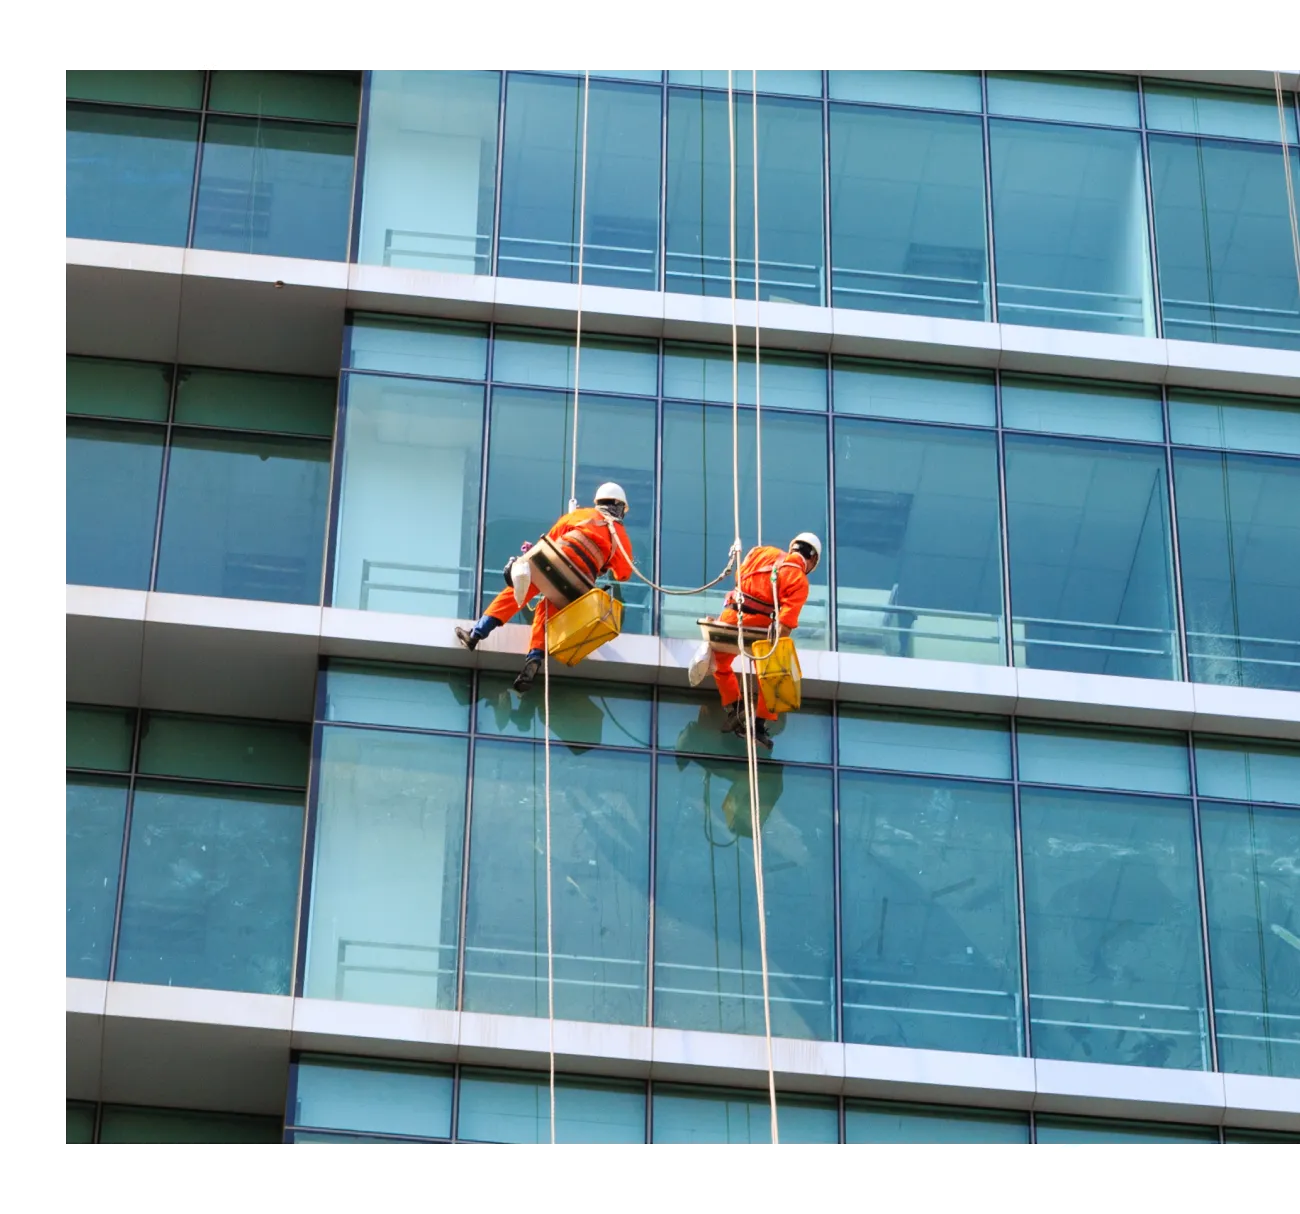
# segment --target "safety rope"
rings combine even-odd
[[[761,412],[761,346],[759,224],[759,162],[757,68],[752,73],[752,108],[751,112],[754,272],[754,347],[756,443],[756,532],[758,546],[763,544],[763,476]]]
[[[582,305],[585,257],[585,221],[587,186],[588,128],[590,81],[590,71],[584,71],[583,99],[581,135],[579,217],[577,275],[577,302],[574,368],[574,399],[569,506],[570,513],[578,508],[576,489],[578,466],[578,433],[581,344],[583,309]]]
[[[1284,100],[1280,72],[1274,71],[1274,78],[1288,206],[1290,230],[1298,291],[1300,291],[1300,224],[1297,219],[1297,205],[1291,168]]]
[[[634,575],[641,581],[653,589],[666,595],[681,595],[686,596],[700,594],[717,585],[733,571],[738,554],[734,546],[730,552],[727,565],[719,575],[702,586],[689,589],[675,589],[662,586],[645,576],[633,562],[618,536],[617,530],[612,521],[607,519],[608,527],[613,543],[629,565]],[[571,503],[571,508],[576,508],[576,503]]]
[[[537,607],[541,611],[545,602],[548,614],[543,626],[544,754],[545,850],[546,883],[548,1038],[549,1065],[548,1069],[550,1142],[554,1146],[556,1138],[555,1041],[553,922],[553,901],[551,845],[552,836],[549,668],[549,601],[543,600]]]

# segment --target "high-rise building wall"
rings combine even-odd
[[[891,72],[757,73],[706,72],[68,72],[67,251],[67,1081],[69,1141],[549,1141],[550,960],[560,1141],[766,1141],[771,1131],[754,831],[760,825],[773,1057],[781,1141],[1260,1141],[1300,1134],[1300,402],[1299,78],[1267,72],[1183,76]],[[468,653],[453,635],[501,590],[503,564],[566,510],[572,477],[583,503],[607,479],[623,485],[637,566],[675,591],[715,578],[735,539],[734,485],[745,546],[814,530],[824,545],[797,631],[805,703],[779,719],[751,809],[743,740],[723,732],[717,693],[687,684],[701,615],[719,611],[725,586],[687,597],[626,583],[622,634],[574,670],[550,665],[551,951],[548,945],[543,681],[521,696],[510,685],[529,643],[523,615]]]

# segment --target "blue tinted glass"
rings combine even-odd
[[[65,362],[66,412],[77,415],[165,422],[168,416],[173,372],[172,366],[149,363],[67,356]]]
[[[892,710],[867,710],[844,705],[839,714],[839,760],[842,765],[889,770],[1006,779],[1011,779],[1010,734],[1007,721],[1000,719],[960,718]]]
[[[731,193],[732,155],[725,93],[672,89],[669,94],[665,276],[667,291],[728,297],[731,293]],[[759,97],[760,298],[817,305],[824,301],[822,110],[819,103],[768,97]],[[735,98],[736,258],[736,292],[741,298],[754,297],[753,172],[752,98],[742,94]]]
[[[65,739],[66,767],[95,770],[125,772],[130,770],[135,720],[135,710],[96,707],[67,704],[65,712]]]
[[[458,1140],[509,1143],[550,1143],[549,1083],[546,1076],[525,1073],[463,1071],[461,1075]],[[555,1142],[560,1143],[643,1143],[645,1139],[645,1085],[557,1078],[555,1094]]]
[[[159,591],[292,603],[319,603],[329,481],[330,442],[282,438],[222,436],[210,433],[175,431],[172,443],[156,587]]]
[[[833,364],[834,408],[836,412],[909,420],[947,422],[956,424],[993,427],[996,423],[996,399],[992,373],[968,372],[949,372],[900,364],[864,362],[836,357]]]
[[[840,307],[975,320],[990,320],[982,122],[980,118],[873,109],[854,106],[833,106],[830,117],[830,167],[833,303]]]
[[[506,277],[576,282],[582,182],[583,83],[574,79],[513,73],[508,77],[501,191],[501,225],[498,272]],[[588,107],[584,271],[586,283],[647,289],[657,287],[661,121],[661,91],[654,87],[591,81]]]
[[[913,107],[980,112],[983,107],[979,72],[886,71],[869,70],[865,71],[829,71],[830,98],[839,100],[870,102]]]
[[[135,790],[115,979],[120,981],[286,995],[290,989],[302,845],[303,795],[255,792],[227,788],[142,783]]]
[[[85,780],[69,781],[66,788],[66,976],[96,979],[108,979],[127,795],[126,781]]]
[[[164,714],[145,711],[139,733],[137,769],[141,774],[296,788],[307,787],[311,735],[306,725],[249,721],[232,718]]]
[[[1267,92],[1220,90],[1208,85],[1183,85],[1146,80],[1143,88],[1147,128],[1154,130],[1268,141],[1276,144],[1281,141],[1285,121],[1287,141],[1294,143],[1298,140],[1294,108],[1285,104],[1280,117],[1275,95]]]
[[[1082,728],[1063,724],[1028,724],[1018,726],[1017,743],[1020,777],[1023,781],[1187,795],[1190,791],[1185,735]]]
[[[989,125],[997,276],[998,319],[1006,323],[1149,336],[1155,334],[1150,282],[1144,177],[1138,133],[994,120]]]
[[[773,71],[760,69],[757,74],[757,86],[760,93],[764,92],[821,97],[821,71]],[[735,92],[754,90],[754,78],[752,70],[712,70],[698,71],[670,70],[669,83],[721,89],[731,88]]]
[[[1300,455],[1300,409],[1293,400],[1272,397],[1222,396],[1172,391],[1169,402],[1170,435],[1172,443],[1194,446],[1296,455]]]
[[[67,427],[66,524],[66,579],[68,583],[148,590],[162,462],[163,430],[149,427],[68,421]]]
[[[763,1093],[683,1088],[656,1084],[653,1096],[653,1142],[658,1143],[771,1143],[770,1099]],[[778,1096],[778,1135],[781,1143],[838,1143],[838,1112],[833,1102]]]
[[[1198,791],[1201,796],[1300,805],[1300,748],[1262,742],[1231,742],[1197,738],[1194,742]]]
[[[423,376],[482,380],[486,378],[488,342],[487,326],[468,323],[421,321],[363,315],[347,328],[348,364],[351,368]]]
[[[733,352],[727,347],[668,342],[664,352],[664,396],[696,401],[709,401],[731,404],[733,396]],[[763,406],[793,409],[826,410],[826,366],[824,357],[771,352],[761,350],[761,391]],[[735,394],[740,405],[751,405],[756,403],[755,357],[752,350],[741,349],[738,353]]]
[[[431,1138],[451,1137],[452,1076],[450,1068],[404,1066],[394,1063],[368,1066],[343,1062],[305,1060],[297,1066],[296,1105],[285,1119],[294,1125]]]
[[[1008,428],[1060,434],[1163,442],[1164,430],[1159,389],[1122,388],[1112,385],[1005,376],[1002,381],[1003,424]]]
[[[1001,1113],[983,1110],[896,1104],[858,1104],[846,1103],[845,1118],[845,1141],[852,1143],[1029,1143],[1029,1118],[1025,1114]]]
[[[1217,1130],[1212,1127],[1199,1127],[1080,1118],[1038,1116],[1036,1120],[1036,1141],[1043,1144],[1120,1143],[1138,1144],[1218,1142]]]
[[[581,679],[552,682],[549,707],[552,740],[575,744],[598,744],[643,747],[650,746],[651,689]],[[478,690],[477,725],[478,732],[541,740],[544,732],[544,709],[540,697],[511,696],[512,675],[495,675],[485,671],[480,674]]]
[[[210,119],[206,125],[194,234],[194,247],[249,253],[330,260],[346,259],[356,133],[351,127],[320,127],[253,120]]]
[[[660,689],[658,709],[658,744],[661,749],[674,750],[687,754],[712,755],[744,759],[746,754],[744,739],[723,731],[724,715],[715,691],[707,685],[695,694]],[[770,735],[780,741],[774,753],[777,758],[797,760],[802,763],[830,764],[832,723],[830,706],[804,702],[798,713],[782,713],[770,726]]]
[[[326,676],[324,720],[396,726],[420,729],[467,731],[469,726],[468,708],[470,680],[468,672],[429,669],[372,667],[332,661]]]
[[[543,387],[574,388],[575,340],[573,334],[498,328],[493,336],[493,380]],[[656,344],[590,336],[583,333],[581,356],[581,390],[655,396],[657,388],[658,353]]]
[[[133,110],[67,106],[66,230],[69,237],[179,246],[186,244],[199,122],[197,117]]]
[[[752,848],[753,823],[745,765],[735,761],[679,756],[660,758],[658,769],[655,984],[655,1023],[662,1027],[760,1034],[765,1030]],[[758,789],[762,827],[772,1030],[775,1035],[831,1040],[835,1035],[831,772],[761,764]]]
[[[988,104],[990,113],[1005,115],[1135,127],[1139,125],[1139,108],[1136,80],[1104,79],[1041,73],[988,73]]]

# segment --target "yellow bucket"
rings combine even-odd
[[[556,613],[548,621],[548,649],[550,656],[565,665],[573,667],[601,646],[620,635],[623,610],[623,603],[614,600],[603,589],[594,588]]]
[[[783,637],[774,644],[766,640],[755,642],[753,646],[755,669],[760,690],[768,711],[778,714],[798,710],[801,705],[801,670],[793,640],[789,637]]]

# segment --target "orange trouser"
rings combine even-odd
[[[716,653],[714,657],[714,677],[723,706],[728,707],[740,699],[739,681],[733,670],[736,654]],[[776,720],[776,714],[768,709],[760,693],[755,698],[755,709],[757,717],[771,721]],[[767,628],[771,622],[766,616],[746,614],[743,622],[746,627]],[[727,608],[717,617],[719,622],[735,626],[739,620],[733,608]]]
[[[558,610],[543,596],[538,598],[530,640],[530,650],[544,650],[546,646],[545,641],[545,623]],[[515,598],[515,593],[512,587],[507,587],[496,596],[486,610],[485,614],[492,617],[505,624],[520,610]],[[524,605],[525,609],[538,593],[536,588],[530,583]]]

